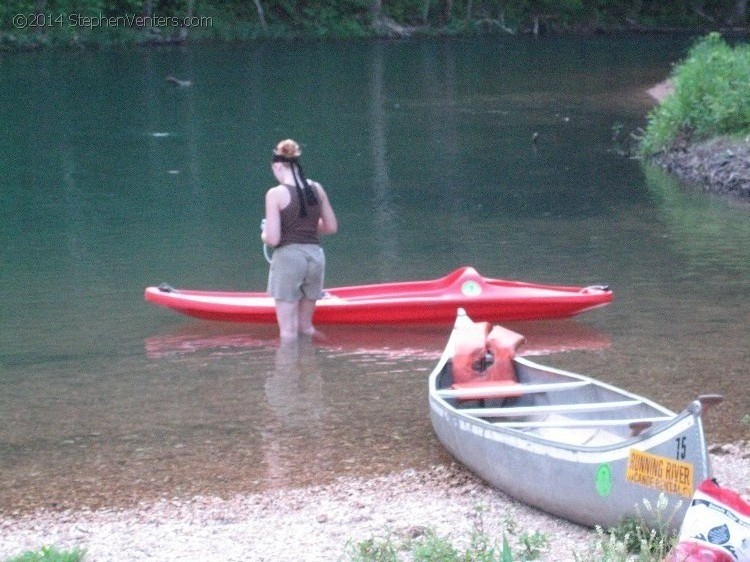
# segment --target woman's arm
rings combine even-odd
[[[276,188],[272,188],[266,193],[265,202],[265,226],[261,234],[261,238],[264,244],[275,248],[280,242],[281,234],[281,222],[280,213],[281,205],[279,199],[279,192]]]
[[[338,222],[334,211],[330,203],[326,192],[320,184],[316,183],[315,185],[321,205],[320,213],[320,217],[318,225],[318,232],[321,234],[333,234],[337,232],[338,228]]]

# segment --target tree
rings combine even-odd
[[[734,23],[741,25],[744,23],[747,15],[747,8],[748,0],[736,0],[734,18]]]
[[[253,0],[258,14],[259,20],[264,31],[267,30],[267,25],[264,14],[264,11],[260,0]]]
[[[192,18],[194,12],[194,8],[195,0],[187,0],[186,18]],[[181,27],[179,33],[179,37],[183,40],[187,39],[188,33],[188,27]]]
[[[452,18],[453,5],[453,1],[451,0],[445,0],[445,9],[444,14],[445,22],[448,23]]]
[[[36,15],[41,16],[39,20],[43,24],[37,28],[37,32],[45,32],[46,28],[43,23],[47,20],[43,17],[46,7],[46,0],[35,0],[35,4],[34,9]]]

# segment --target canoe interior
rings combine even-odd
[[[617,445],[635,437],[632,425],[640,423],[653,428],[674,418],[674,413],[652,402],[583,376],[538,366],[521,358],[514,360],[520,391],[527,387],[536,391],[506,397],[444,397],[445,402],[456,410],[496,425],[519,431],[526,435],[573,447],[603,447]],[[436,379],[436,389],[450,389],[453,383],[452,366],[448,360]],[[555,390],[543,393],[537,390],[551,384]]]

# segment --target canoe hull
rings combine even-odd
[[[442,278],[430,281],[417,281],[334,288],[327,290],[325,297],[317,302],[314,319],[317,325],[345,324],[451,324],[455,318],[456,308],[463,307],[477,320],[496,321],[534,320],[570,317],[607,304],[612,301],[612,291],[601,287],[579,287],[544,285],[484,278],[472,268],[466,266]],[[168,308],[185,315],[206,320],[248,323],[276,323],[274,300],[265,293],[224,292],[165,289],[158,287],[147,287],[144,296],[146,301]]]
[[[655,513],[648,513],[644,499],[655,509],[661,493],[666,495],[668,505],[661,518],[671,517],[668,527],[677,531],[696,487],[711,474],[701,417],[702,403],[697,399],[678,415],[646,399],[587,377],[539,365],[524,358],[514,359],[521,388],[552,384],[563,386],[573,384],[582,385],[573,389],[511,398],[510,408],[531,413],[524,416],[504,413],[506,406],[484,406],[484,413],[493,410],[487,417],[477,414],[480,409],[446,396],[452,396],[451,351],[450,342],[430,378],[429,387],[430,418],[436,435],[445,448],[459,461],[491,485],[517,499],[549,513],[586,526],[614,527],[627,517],[636,517],[658,527]],[[580,404],[590,405],[598,403],[613,404],[611,411],[570,414],[564,417],[547,414],[534,416],[533,411],[572,410]],[[627,423],[617,424],[631,419],[654,419],[650,427],[635,436]],[[622,419],[618,420],[617,404],[622,405]]]
[[[668,429],[662,429],[657,436],[610,450],[582,451],[517,437],[508,430],[504,431],[476,421],[463,419],[450,413],[431,400],[430,412],[433,428],[440,442],[459,461],[489,484],[522,502],[573,522],[592,527],[599,525],[606,529],[615,526],[626,517],[649,518],[643,503],[644,498],[656,507],[664,483],[653,487],[627,481],[626,476],[631,448],[662,458],[673,459],[678,442],[684,439],[687,447],[698,451],[702,446],[702,429],[699,415],[687,411]],[[672,518],[672,529],[677,530],[690,501],[683,493],[667,493],[668,507],[665,515],[671,515],[678,502],[683,502]],[[688,459],[694,468],[688,487],[693,490],[710,472],[707,459]]]

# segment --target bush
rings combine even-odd
[[[686,60],[675,67],[671,77],[675,92],[663,100],[649,115],[645,134],[641,141],[641,150],[644,155],[651,155],[669,149],[678,139],[698,141],[721,135],[744,135],[750,132],[750,96],[746,96],[750,83],[750,45],[741,45],[733,48],[726,43],[718,33],[711,33],[692,47]]]

